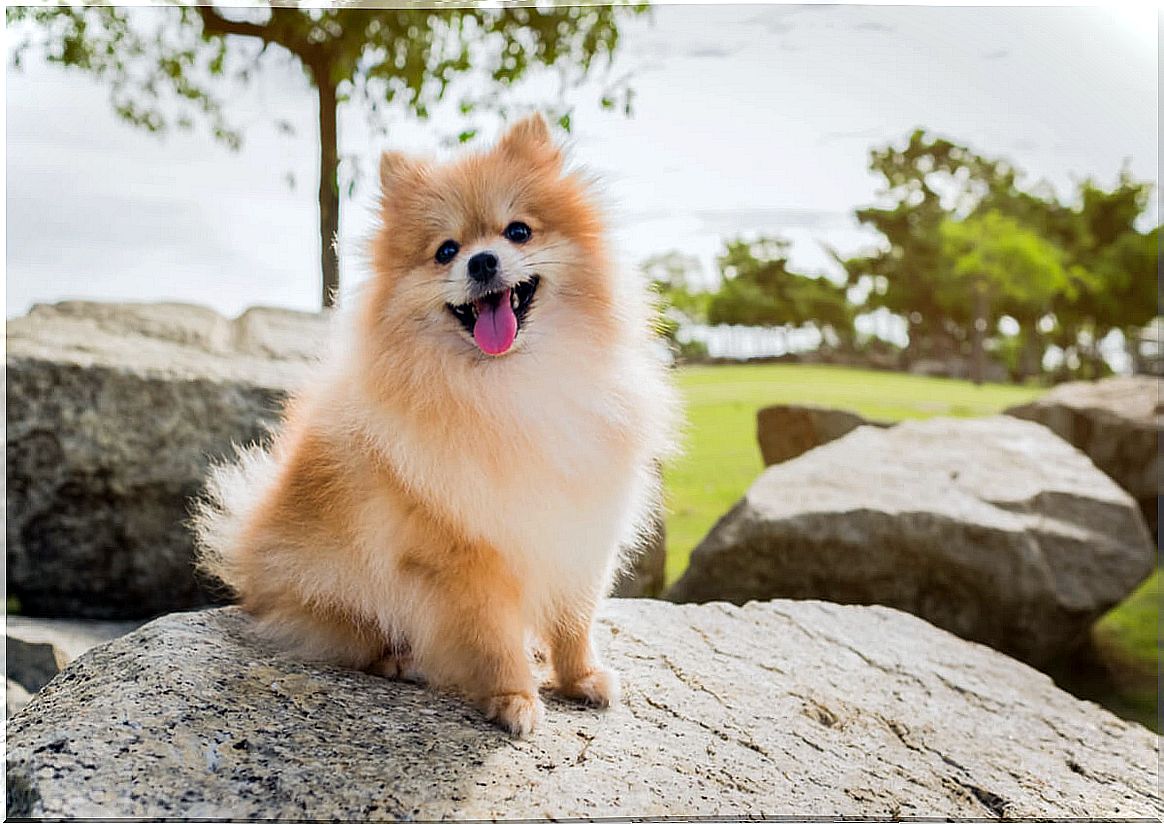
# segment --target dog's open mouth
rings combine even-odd
[[[510,349],[533,302],[540,278],[535,275],[528,280],[488,294],[472,302],[458,305],[446,304],[447,308],[473,338],[480,349],[488,355],[502,355]]]

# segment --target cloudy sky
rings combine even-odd
[[[851,219],[854,207],[874,202],[878,182],[867,170],[868,150],[921,126],[1011,161],[1066,193],[1075,179],[1090,176],[1111,184],[1125,162],[1137,178],[1158,182],[1157,13],[1146,6],[1106,9],[882,6],[661,6],[626,27],[617,71],[633,71],[636,104],[632,119],[601,112],[589,102],[594,90],[581,90],[572,141],[575,158],[602,175],[623,258],[632,263],[670,248],[690,252],[710,266],[725,237],[764,232],[793,240],[793,262],[804,271],[829,271],[823,243],[851,252],[874,240]],[[6,76],[6,314],[22,314],[32,303],[77,298],[193,301],[233,314],[252,303],[316,309],[319,291],[314,94],[294,66],[273,56],[255,85],[232,101],[231,114],[246,127],[244,149],[232,153],[200,131],[152,137],[116,120],[105,89],[89,77],[33,61]],[[395,117],[386,142],[369,134],[362,113],[347,111],[341,122],[341,150],[371,167],[384,146],[433,152],[454,123],[419,126]],[[343,279],[349,286],[365,276],[360,250],[371,225],[372,187],[364,186],[345,204],[341,236]],[[292,137],[274,127],[280,118],[296,126]]]

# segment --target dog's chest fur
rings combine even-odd
[[[650,404],[642,393],[650,391],[652,365],[631,352],[598,373],[581,366],[571,374],[535,366],[510,369],[493,378],[491,399],[464,438],[433,437],[427,422],[402,417],[379,424],[377,442],[408,487],[469,534],[502,552],[523,584],[531,619],[539,620],[562,603],[606,587],[619,562],[619,551],[634,542],[656,493],[652,456]]]

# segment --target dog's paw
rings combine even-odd
[[[532,733],[544,718],[544,706],[538,696],[524,693],[506,693],[489,697],[484,703],[483,707],[486,717],[516,737],[524,737]]]
[[[620,693],[619,679],[616,673],[607,669],[596,667],[580,678],[568,684],[561,685],[557,691],[564,697],[579,701],[593,707],[606,708],[618,702]]]

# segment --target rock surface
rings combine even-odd
[[[1097,466],[1111,477],[1137,500],[1152,532],[1158,534],[1159,499],[1164,487],[1161,471],[1159,442],[1164,429],[1163,379],[1146,375],[1111,378],[1096,382],[1075,382],[1062,384],[1030,403],[1007,409],[1007,414],[1041,423],[1087,454]]]
[[[274,653],[257,641],[245,616],[233,608],[165,617],[80,658],[9,722],[7,730],[7,812],[10,817],[268,818],[356,820],[391,817],[430,820],[756,815],[1024,817],[1159,817],[1157,737],[1061,691],[1045,676],[992,650],[965,642],[908,615],[880,607],[847,607],[817,602],[681,606],[646,600],[609,601],[595,636],[608,661],[624,675],[624,701],[606,713],[550,700],[544,725],[529,740],[513,741],[456,699],[360,673],[317,668]]]
[[[326,327],[322,316],[256,307],[232,321],[202,307],[177,304],[114,304],[72,302],[40,307],[7,324],[7,592],[18,597],[24,614],[110,618],[143,617],[207,601],[192,575],[192,539],[185,525],[188,499],[199,491],[208,460],[231,453],[231,443],[257,440],[277,418],[280,405],[322,343]]]
[[[1078,642],[1094,620],[1128,594],[1155,567],[1152,542],[1133,500],[1082,454],[1042,426],[1006,416],[979,419],[935,419],[903,423],[885,430],[862,426],[841,439],[766,470],[731,511],[722,518],[692,554],[689,568],[666,596],[680,602],[765,600],[773,597],[816,598],[843,603],[884,604],[916,614],[938,626],[1035,663],[1043,663]]]
[[[805,405],[780,404],[762,408],[757,414],[757,437],[765,467],[792,459],[809,450],[842,437],[860,425],[889,426],[884,423],[869,421],[857,414],[842,410]]]

